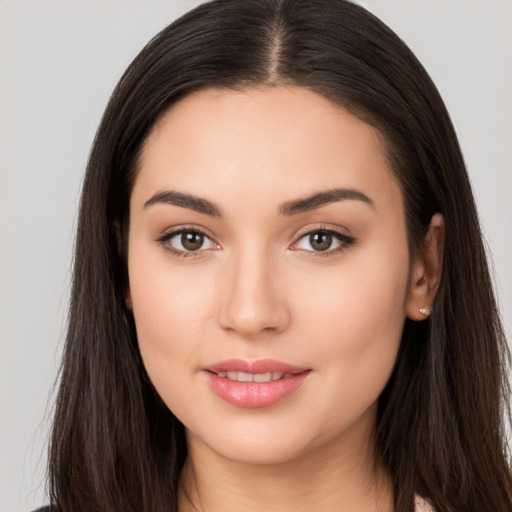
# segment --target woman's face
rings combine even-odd
[[[128,303],[133,310],[140,349],[146,370],[162,399],[185,426],[192,450],[204,450],[235,460],[256,463],[284,462],[322,448],[341,449],[366,441],[375,422],[377,400],[392,371],[410,298],[409,284],[410,265],[401,190],[387,165],[382,142],[376,130],[316,93],[297,87],[271,87],[238,92],[213,89],[193,93],[175,105],[161,118],[147,139],[131,198],[128,259],[129,275]]]

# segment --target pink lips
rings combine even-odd
[[[311,371],[309,368],[302,368],[274,360],[262,360],[250,361],[239,359],[230,359],[203,368],[204,373],[211,388],[218,396],[233,405],[245,408],[258,408],[270,406],[283,399],[301,386]],[[242,382],[232,379],[246,380],[252,377],[257,381],[246,381]],[[242,372],[241,376],[238,372]]]

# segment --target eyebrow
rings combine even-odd
[[[342,188],[336,188],[320,192],[308,197],[301,199],[286,202],[280,207],[279,211],[281,215],[288,216],[304,213],[318,208],[331,203],[347,200],[355,200],[360,201],[370,206],[375,209],[375,203],[367,196],[358,190]]]
[[[311,211],[331,203],[347,200],[354,200],[361,201],[375,209],[375,204],[370,198],[358,190],[342,188],[336,188],[316,193],[308,197],[285,202],[279,207],[279,213],[284,216],[291,216]],[[168,204],[186,208],[214,217],[222,217],[222,210],[215,204],[205,199],[189,194],[173,191],[161,191],[152,196],[149,200],[144,203],[144,208],[160,203]]]
[[[172,191],[161,191],[152,196],[149,200],[144,203],[144,209],[154,204],[161,203],[165,203],[190,209],[214,217],[222,217],[222,213],[221,209],[211,202],[205,199],[188,194]]]

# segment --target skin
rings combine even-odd
[[[129,284],[127,303],[134,313],[139,344],[145,367],[159,395],[185,426],[190,454],[182,475],[180,511],[192,510],[191,501],[204,512],[273,510],[286,511],[393,511],[389,475],[374,461],[371,432],[375,426],[377,401],[392,372],[406,315],[419,322],[425,318],[418,310],[431,306],[440,277],[444,228],[441,216],[433,217],[425,250],[412,261],[409,254],[401,189],[388,166],[381,136],[376,130],[318,94],[302,88],[281,86],[235,91],[208,89],[191,94],[172,107],[158,122],[146,140],[131,198],[128,255]],[[271,407],[239,408],[216,396],[206,382],[203,367],[232,357],[250,360],[272,358],[312,370],[300,388]],[[357,190],[369,198],[373,204],[356,199],[339,200],[296,215],[280,215],[281,204],[334,188]],[[144,206],[155,194],[169,190],[204,198],[222,210],[221,218],[159,201]],[[162,236],[184,227],[203,231],[208,236],[200,249],[182,257],[169,251],[180,247],[180,235],[161,243]],[[307,233],[321,228],[333,230],[353,239],[351,244],[334,241],[333,250],[315,251]]]

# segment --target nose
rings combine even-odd
[[[290,322],[290,312],[287,304],[285,287],[280,285],[278,264],[262,251],[248,248],[244,253],[233,257],[226,269],[225,278],[222,283],[219,322],[224,330],[234,332],[245,338],[254,338],[279,333],[287,329]]]

